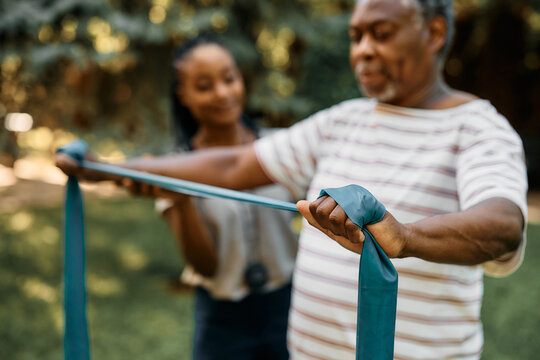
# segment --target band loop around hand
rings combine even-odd
[[[358,288],[357,329],[356,360],[362,360],[370,359],[377,360],[389,360],[393,359],[397,297],[398,274],[390,260],[365,226],[379,222],[383,219],[386,211],[383,205],[366,189],[357,185],[350,185],[340,188],[331,188],[322,190],[320,196],[328,195],[334,199],[343,209],[347,215],[357,226],[361,227],[365,238],[360,261]]]

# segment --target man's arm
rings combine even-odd
[[[400,224],[388,211],[381,222],[366,227],[390,258],[416,257],[433,262],[466,265],[473,265],[496,259],[517,249],[521,241],[524,221],[521,211],[513,202],[502,198],[494,198],[482,202],[466,211],[430,217],[410,224]],[[364,238],[360,228],[351,221],[340,206],[330,197],[322,197],[313,202],[299,201],[297,207],[310,224],[318,228],[341,245],[354,252],[361,253]]]
[[[148,158],[132,159],[117,165],[127,168],[206,184],[238,190],[252,188],[272,183],[271,179],[265,173],[257,158],[253,144],[243,146],[207,149],[179,155]],[[81,169],[73,159],[64,154],[56,154],[56,165],[67,174],[90,180],[118,180],[117,177]]]

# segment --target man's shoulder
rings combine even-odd
[[[314,117],[320,117],[328,119],[331,123],[334,120],[346,121],[348,119],[357,121],[360,116],[370,114],[374,110],[376,103],[375,99],[365,98],[355,98],[351,99],[345,100],[330,107],[322,110],[314,114]]]
[[[480,130],[486,130],[495,128],[503,130],[513,130],[507,118],[498,111],[488,100],[480,99],[476,99],[464,104],[464,105],[458,107],[459,111],[456,111],[457,117],[462,119],[463,122]]]
[[[363,112],[371,112],[375,107],[376,103],[377,103],[375,99],[367,98],[355,98],[351,99],[345,100],[327,109],[329,110],[345,112],[349,111],[354,112],[360,111]]]

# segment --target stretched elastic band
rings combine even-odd
[[[322,190],[321,195],[329,195],[342,207],[353,222],[362,228],[365,238],[360,264],[358,290],[357,333],[356,360],[391,360],[393,355],[397,294],[397,273],[391,262],[372,236],[363,226],[381,221],[385,214],[384,206],[380,203],[365,189],[356,185],[350,185],[346,187]],[[89,360],[89,351],[86,315],[84,229],[83,208],[81,194],[76,177],[69,177],[67,186],[65,203],[64,304],[65,318],[64,351],[66,360]],[[216,197],[241,201],[288,211],[297,211],[295,204],[241,192],[132,170],[116,166],[92,162],[84,160],[87,148],[86,143],[76,140],[57,151],[68,154],[78,161],[82,167],[157,185],[173,191],[206,197]]]
[[[199,183],[152,174],[111,165],[82,160],[80,163],[81,167],[120,176],[125,177],[159,186],[173,191],[203,197],[215,197],[245,202],[277,209],[298,212],[295,204],[290,202],[283,201],[238,191],[217,187]]]

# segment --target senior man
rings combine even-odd
[[[453,1],[401,0],[361,0],[356,3],[350,22],[350,63],[366,98],[349,100],[317,113],[292,127],[260,140],[253,145],[227,149],[214,149],[187,156],[128,161],[125,166],[169,176],[236,189],[245,189],[275,182],[285,185],[298,198],[305,196],[310,201],[299,201],[298,208],[311,224],[303,227],[294,278],[289,330],[289,348],[293,359],[354,359],[355,350],[356,306],[358,267],[363,235],[331,197],[316,199],[322,188],[358,184],[368,189],[388,210],[382,222],[367,227],[393,262],[399,274],[399,282],[394,359],[479,359],[483,342],[480,316],[484,273],[500,276],[515,270],[522,260],[524,246],[523,231],[526,214],[526,175],[521,141],[504,117],[487,101],[447,87],[442,76],[442,67],[453,33]],[[57,163],[64,171],[89,177],[68,158],[58,154]]]

